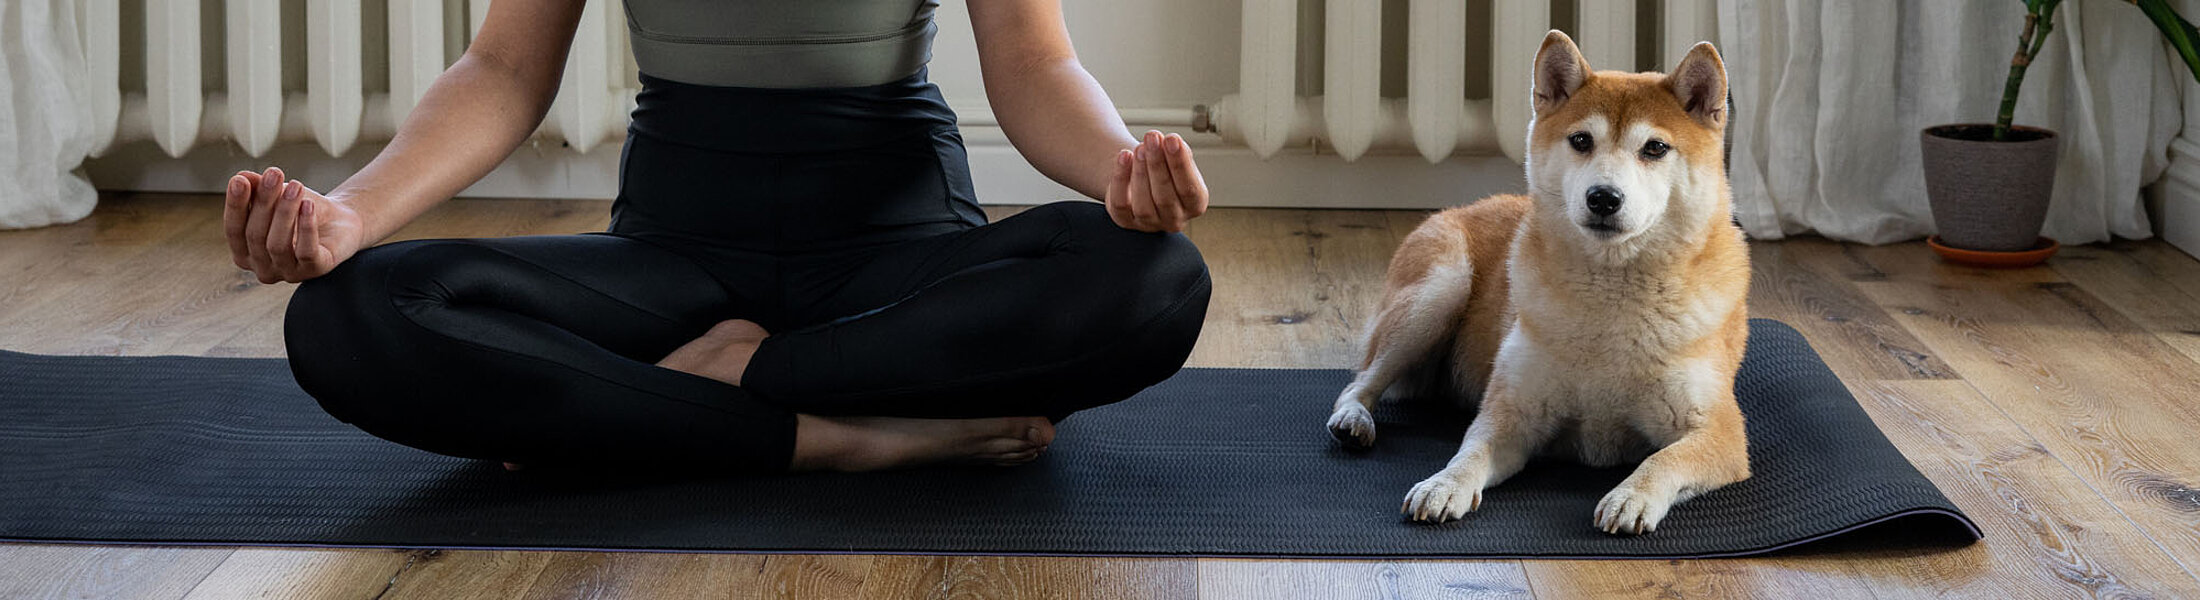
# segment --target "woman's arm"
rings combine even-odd
[[[331,197],[349,200],[365,214],[369,242],[379,241],[427,209],[470,186],[502,162],[539,127],[556,93],[585,0],[503,0],[492,4],[479,35],[458,61],[431,85],[385,149],[373,161],[330,193]]]
[[[584,0],[500,0],[492,4],[482,28],[463,56],[431,85],[390,142],[368,165],[324,196],[285,178],[280,169],[240,173],[230,181],[225,212],[225,230],[237,266],[255,272],[262,282],[301,281],[326,273],[358,250],[378,242],[436,204],[460,192],[496,167],[538,127],[555,95]]]
[[[1131,137],[1107,95],[1078,61],[1063,22],[1059,0],[983,0],[969,3],[988,99],[1003,130],[1021,154],[1046,176],[1083,194],[1106,202],[1111,216],[1124,228],[1152,231],[1181,231],[1186,221],[1205,213],[1208,193],[1187,146],[1180,137],[1149,130],[1142,139]]]

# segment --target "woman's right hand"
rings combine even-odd
[[[358,251],[363,243],[363,224],[359,213],[344,202],[326,197],[294,180],[286,180],[280,168],[268,168],[265,173],[239,172],[228,183],[224,211],[224,229],[235,266],[253,272],[261,283],[300,282],[326,273]]]

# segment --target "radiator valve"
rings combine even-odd
[[[1211,133],[1217,132],[1209,106],[1204,104],[1197,104],[1192,109],[1193,113],[1192,130],[1196,132]]]

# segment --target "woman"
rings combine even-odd
[[[975,202],[955,118],[925,74],[937,0],[768,1],[627,0],[631,39],[642,77],[608,233],[373,244],[490,171],[536,128],[553,98],[581,10],[581,0],[498,0],[466,54],[432,85],[386,149],[361,171],[324,196],[272,169],[231,179],[224,223],[235,262],[265,282],[301,282],[284,323],[295,378],[331,414],[385,439],[443,454],[516,463],[701,464],[748,471],[876,469],[945,462],[1009,465],[1032,461],[1051,442],[1055,418],[1122,399],[1173,374],[1186,358],[1202,323],[1211,284],[1199,253],[1178,231],[1205,210],[1208,195],[1188,148],[1177,135],[1129,137],[1105,94],[1075,58],[1055,0],[990,0],[969,5],[989,98],[1011,142],[1044,174],[1103,203],[1055,203],[989,225]]]

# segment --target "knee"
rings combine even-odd
[[[1092,296],[1096,301],[1132,308],[1119,314],[1128,321],[1104,325],[1130,338],[1121,344],[1126,379],[1142,388],[1172,376],[1186,361],[1203,327],[1212,289],[1210,273],[1198,248],[1181,233],[1153,233],[1128,230],[1115,225],[1100,204],[1086,202],[1050,204],[1068,224],[1081,251],[1094,256],[1095,272],[1088,282],[1100,289]]]
[[[449,244],[450,240],[412,240],[362,249],[323,276],[300,283],[289,307],[290,312],[318,309],[351,310],[355,304],[372,296],[385,301],[389,298],[393,275],[407,274],[418,269],[399,268],[400,263],[417,262],[409,258],[418,252]]]
[[[299,284],[287,306],[283,323],[284,341],[292,373],[301,388],[320,402],[325,411],[347,422],[358,422],[376,409],[368,403],[393,391],[383,388],[391,382],[392,357],[402,355],[409,343],[403,337],[408,330],[395,304],[392,282],[396,264],[413,250],[428,245],[424,242],[407,242],[365,249],[326,274]]]
[[[1172,267],[1186,272],[1171,275],[1191,281],[1188,286],[1163,295],[1156,301],[1162,308],[1146,326],[1149,343],[1146,349],[1156,361],[1153,381],[1157,382],[1174,374],[1188,358],[1202,330],[1211,298],[1212,283],[1203,263],[1196,262],[1197,254],[1193,251],[1194,268]]]
[[[1142,312],[1151,315],[1177,305],[1196,304],[1202,319],[1211,284],[1208,268],[1201,253],[1193,242],[1182,233],[1157,233],[1128,230],[1114,224],[1101,204],[1090,202],[1062,202],[1045,206],[1056,211],[1072,232],[1079,251],[1099,257],[1098,263],[1104,272],[1098,278],[1113,291],[1131,292],[1152,304],[1152,310]]]
[[[448,303],[467,271],[479,265],[474,255],[486,251],[467,240],[412,240],[363,249],[328,273],[300,284],[286,311],[286,333],[337,335],[354,328],[377,325],[376,319],[395,316],[408,305]],[[339,337],[325,341],[343,341]]]
[[[1157,233],[1128,230],[1115,224],[1101,204],[1092,202],[1059,202],[1039,207],[1052,211],[1063,220],[1065,228],[1072,232],[1079,251],[1107,257],[1102,263],[1116,272],[1111,274],[1118,278],[1127,278],[1140,289],[1159,288],[1163,290],[1184,291],[1197,287],[1203,289],[1208,278],[1208,270],[1200,250],[1182,233]]]
[[[413,263],[415,253],[438,246],[438,240],[417,240],[363,249],[328,273],[299,284],[286,309],[285,327],[286,345],[293,351],[329,343],[348,344],[356,342],[351,335],[361,329],[377,327],[381,318],[395,315],[394,306],[404,289],[420,287],[420,269],[407,267],[404,263]]]
[[[1181,234],[1148,234],[1125,231],[1133,238],[1125,240],[1126,254],[1135,257],[1126,263],[1141,265],[1133,277],[1137,284],[1135,288],[1148,297],[1143,303],[1156,308],[1150,327],[1158,329],[1161,337],[1171,345],[1179,345],[1188,353],[1190,345],[1197,336],[1204,321],[1212,290],[1211,276],[1201,254],[1190,240]]]

